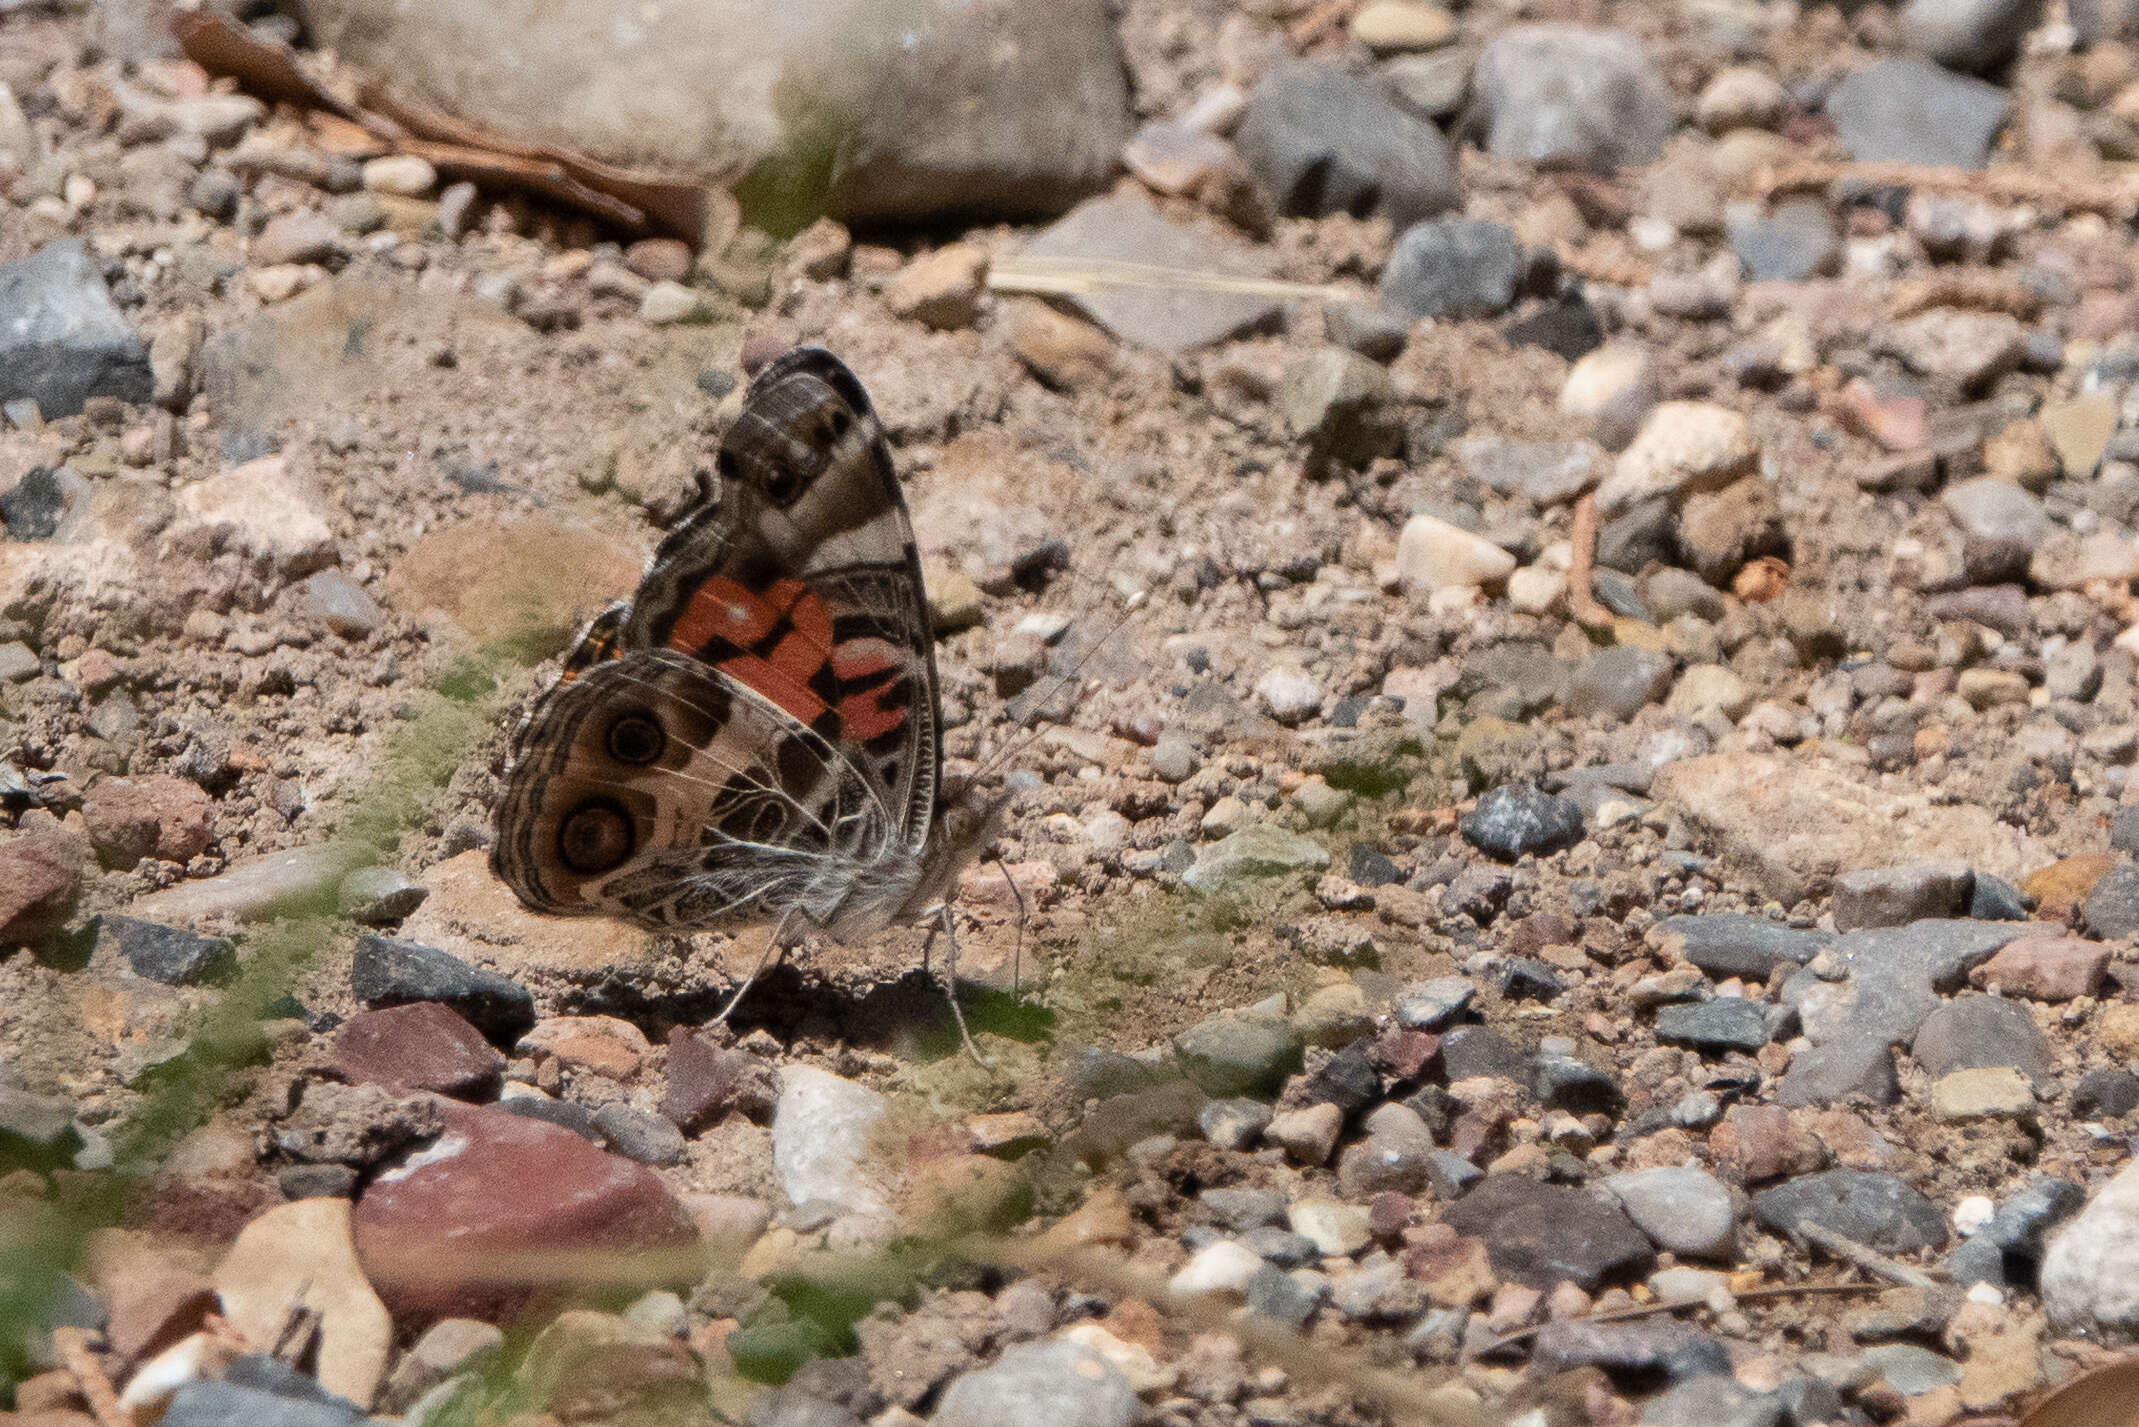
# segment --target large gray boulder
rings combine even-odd
[[[400,99],[418,101],[516,141],[556,146],[628,168],[737,184],[750,217],[777,227],[797,225],[820,210],[845,218],[908,219],[955,213],[1018,216],[1062,211],[1109,179],[1131,123],[1126,77],[1103,0],[659,0],[446,0],[416,6],[392,0],[300,0],[312,35]]]

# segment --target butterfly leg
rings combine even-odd
[[[956,958],[957,942],[951,907],[946,903],[940,909],[938,924],[946,937],[947,947],[944,982],[947,995],[965,1051],[983,1069],[992,1069],[992,1064],[979,1051],[971,1036],[958,999],[956,987]],[[936,927],[931,927],[928,941],[933,942]]]
[[[790,925],[796,918],[796,909],[792,909],[781,918],[770,937],[756,965],[727,1001],[726,1005],[706,1024],[713,1026],[725,1024],[742,999],[777,956],[783,960],[788,949],[786,935]]]

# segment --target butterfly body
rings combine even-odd
[[[937,673],[917,550],[881,426],[859,381],[830,353],[803,347],[771,363],[753,382],[716,460],[718,484],[664,539],[633,599],[595,620],[516,735],[498,807],[491,866],[527,906],[543,912],[611,916],[672,933],[799,919],[845,940],[866,936],[939,908],[960,871],[996,832],[1001,802],[944,778]]]

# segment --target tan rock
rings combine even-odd
[[[351,1237],[351,1203],[341,1198],[299,1200],[266,1211],[243,1230],[215,1270],[214,1279],[226,1319],[253,1344],[276,1343],[292,1311],[303,1307],[320,1315],[316,1376],[323,1387],[368,1409],[384,1376],[392,1340],[392,1321],[359,1264]]]
[[[439,611],[479,642],[523,638],[539,651],[560,650],[587,620],[636,587],[642,563],[632,543],[608,532],[546,516],[515,519],[478,518],[426,532],[395,562],[388,579],[388,594],[398,606],[413,613]]]
[[[1651,497],[1721,489],[1756,469],[1760,448],[1743,416],[1727,408],[1704,402],[1674,401],[1661,404],[1653,411],[1632,444],[1619,457],[1612,474],[1597,490],[1599,514],[1609,517]]]
[[[988,257],[978,246],[956,241],[916,259],[900,271],[884,289],[884,300],[893,313],[939,330],[951,330],[970,326],[978,313]]]

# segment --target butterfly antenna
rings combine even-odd
[[[731,995],[723,1008],[705,1024],[710,1027],[725,1024],[744,997],[766,970],[776,956],[784,956],[787,949],[786,934],[796,914],[793,908],[778,921],[755,967]]]
[[[1032,726],[1039,712],[1056,692],[1077,682],[1088,665],[1130,621],[1147,600],[1146,591],[1139,590],[1127,598],[1122,612],[1105,633],[1085,650],[1067,672],[1053,677],[1053,684],[1042,697],[1031,700],[1028,712],[1014,722],[1015,731],[1031,735],[1022,739],[1012,738],[976,766],[973,778],[977,783],[1001,765],[1010,755],[1022,751],[1039,733]]]

